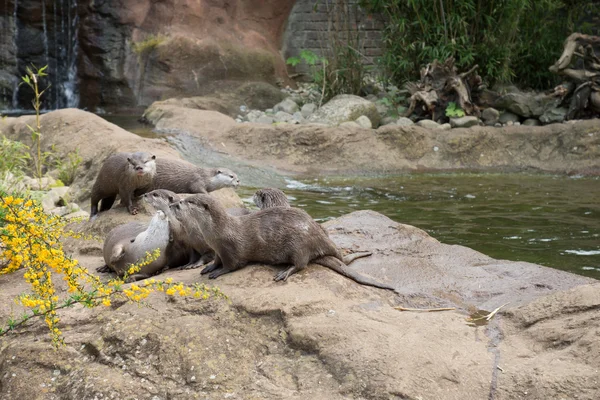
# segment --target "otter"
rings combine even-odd
[[[291,207],[286,195],[280,189],[274,188],[264,188],[256,191],[253,196],[253,202],[259,209],[263,209],[273,207]]]
[[[227,168],[201,168],[183,160],[169,159],[158,159],[156,162],[156,174],[151,185],[147,190],[141,189],[135,191],[136,196],[140,196],[144,193],[152,190],[161,189],[165,189],[177,193],[206,193],[226,187],[232,187],[236,188],[240,182],[236,174]]]
[[[239,217],[229,215],[216,199],[208,195],[196,194],[169,206],[187,230],[201,230],[205,241],[216,253],[214,261],[201,271],[201,274],[209,273],[209,278],[213,279],[224,274],[237,270],[252,262],[276,265],[281,264],[292,264],[292,267],[278,273],[274,277],[275,281],[285,280],[293,274],[305,268],[309,262],[320,264],[359,283],[384,289],[395,290],[392,286],[380,283],[370,278],[360,275],[346,266],[338,249],[325,233],[319,224],[312,219],[305,211],[300,209],[279,207],[269,208]]]
[[[93,185],[91,193],[91,206],[90,219],[100,212],[109,210],[112,206],[118,194],[121,199],[121,203],[125,205],[130,213],[134,215],[139,211],[133,204],[134,191],[147,187],[151,184],[156,173],[155,156],[145,152],[136,152],[134,153],[116,153],[107,158],[104,162]],[[100,210],[98,210],[98,202],[101,202]]]
[[[128,277],[128,281],[134,281],[147,278],[164,269],[167,264],[167,248],[169,244],[169,221],[164,213],[158,210],[146,228],[140,231],[138,230],[145,225],[136,223],[125,224],[115,228],[108,234],[103,247],[103,252],[106,266],[97,270],[103,273],[107,267],[119,276],[124,276],[131,265],[142,260],[146,255],[147,252],[151,252],[158,248],[160,251],[160,256],[149,264],[142,267],[140,271]],[[134,232],[139,232],[133,237]]]
[[[189,241],[186,233],[181,223],[176,217],[169,206],[171,203],[178,202],[183,198],[171,191],[163,189],[157,189],[142,195],[142,198],[156,210],[160,210],[165,213],[169,221],[169,225],[171,242],[167,251],[167,257],[170,268],[188,269],[191,266],[195,265],[200,259],[200,254],[194,250],[193,242]],[[196,246],[206,253],[211,251],[207,245],[200,246]]]

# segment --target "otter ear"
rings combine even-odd
[[[217,174],[221,174],[224,172],[220,169],[218,169],[217,172]]]
[[[209,210],[209,205],[206,203],[204,203],[202,204],[205,210]]]
[[[133,164],[131,158],[129,157],[127,157],[127,161],[132,164]]]
[[[174,201],[174,197],[170,195],[169,194],[168,199],[169,203],[173,203]]]

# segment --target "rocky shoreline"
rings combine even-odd
[[[334,399],[432,398],[437,399],[599,398],[600,353],[596,345],[600,330],[600,284],[595,280],[528,263],[496,260],[463,246],[442,244],[418,228],[394,222],[373,211],[358,211],[324,224],[332,240],[343,250],[372,250],[373,255],[351,264],[356,271],[394,285],[401,294],[361,286],[327,269],[313,265],[284,283],[271,280],[276,267],[253,265],[210,282],[196,270],[168,271],[163,275],[188,284],[198,282],[218,285],[230,301],[151,298],[148,308],[116,303],[109,309],[68,308],[62,318],[66,346],[54,353],[42,322],[33,322],[17,334],[0,337],[0,397],[42,399],[95,398],[191,399],[195,398]],[[169,105],[154,109],[158,128],[189,132],[213,149],[262,165],[272,165],[297,172],[322,171],[392,171],[431,168],[496,168],[500,165],[557,172],[598,171],[599,120],[535,127],[478,127],[435,132],[421,127],[386,126],[376,130],[351,127],[240,124],[224,114]],[[87,205],[90,187],[103,160],[114,151],[149,150],[160,156],[180,157],[164,140],[137,137],[87,112],[68,108],[42,116],[44,149],[53,145],[65,154],[78,148],[83,161],[70,190],[74,201]],[[0,318],[5,321],[14,310],[12,299],[27,288],[20,273],[0,277]],[[101,242],[74,240],[65,246],[90,271],[102,263]],[[122,208],[115,208],[92,224],[82,223],[89,233],[103,234],[114,224],[149,218],[147,214],[131,216]],[[29,116],[2,120],[0,130],[11,139],[27,140]],[[471,326],[476,310],[491,311],[501,306],[500,311],[486,324]],[[393,307],[408,309],[448,307],[454,310],[436,312],[401,311]],[[219,194],[235,204],[235,192]]]

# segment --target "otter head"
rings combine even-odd
[[[216,215],[227,214],[219,203],[212,197],[206,194],[197,194],[188,197],[185,199],[171,205],[171,207],[174,211],[177,218],[190,219],[206,223],[212,221]]]
[[[225,168],[219,168],[214,170],[214,174],[210,181],[210,185],[213,191],[221,188],[230,187],[236,188],[240,184],[240,180],[234,172],[229,169]]]
[[[143,194],[142,196],[144,200],[155,208],[162,209],[162,207],[168,207],[172,203],[179,201],[180,197],[176,194],[168,190],[162,189],[157,189],[150,192]]]
[[[255,192],[253,196],[253,201],[258,208],[262,209],[274,207],[290,207],[289,201],[284,193],[280,189],[272,188],[264,188]]]
[[[139,177],[144,176],[148,176],[153,177],[156,172],[156,166],[155,162],[156,156],[145,152],[136,152],[131,154],[131,156],[127,158],[130,167],[135,173]]]

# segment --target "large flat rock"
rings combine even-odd
[[[0,398],[57,399],[121,398],[162,399],[228,398],[237,399],[468,399],[565,398],[596,399],[600,394],[597,371],[600,367],[600,354],[595,347],[600,330],[600,285],[594,280],[527,263],[497,261],[464,247],[444,245],[417,228],[401,224],[371,211],[359,211],[329,222],[325,225],[333,240],[344,250],[373,250],[373,256],[352,262],[351,268],[396,286],[401,294],[360,285],[316,264],[282,282],[273,282],[276,267],[253,265],[210,282],[196,270],[172,271],[162,274],[187,283],[204,282],[217,284],[230,300],[150,299],[149,308],[117,303],[109,309],[90,310],[77,307],[66,311],[61,322],[67,346],[54,353],[42,321],[36,321],[17,333],[0,338]],[[19,273],[0,277],[0,317],[4,320],[12,308],[11,299],[25,287]],[[466,319],[472,310],[483,308],[489,310],[509,302],[486,326],[468,326]],[[427,313],[395,310],[393,306],[430,307],[440,305],[457,307],[454,311]],[[89,269],[101,264],[101,257],[81,254],[75,253]]]

